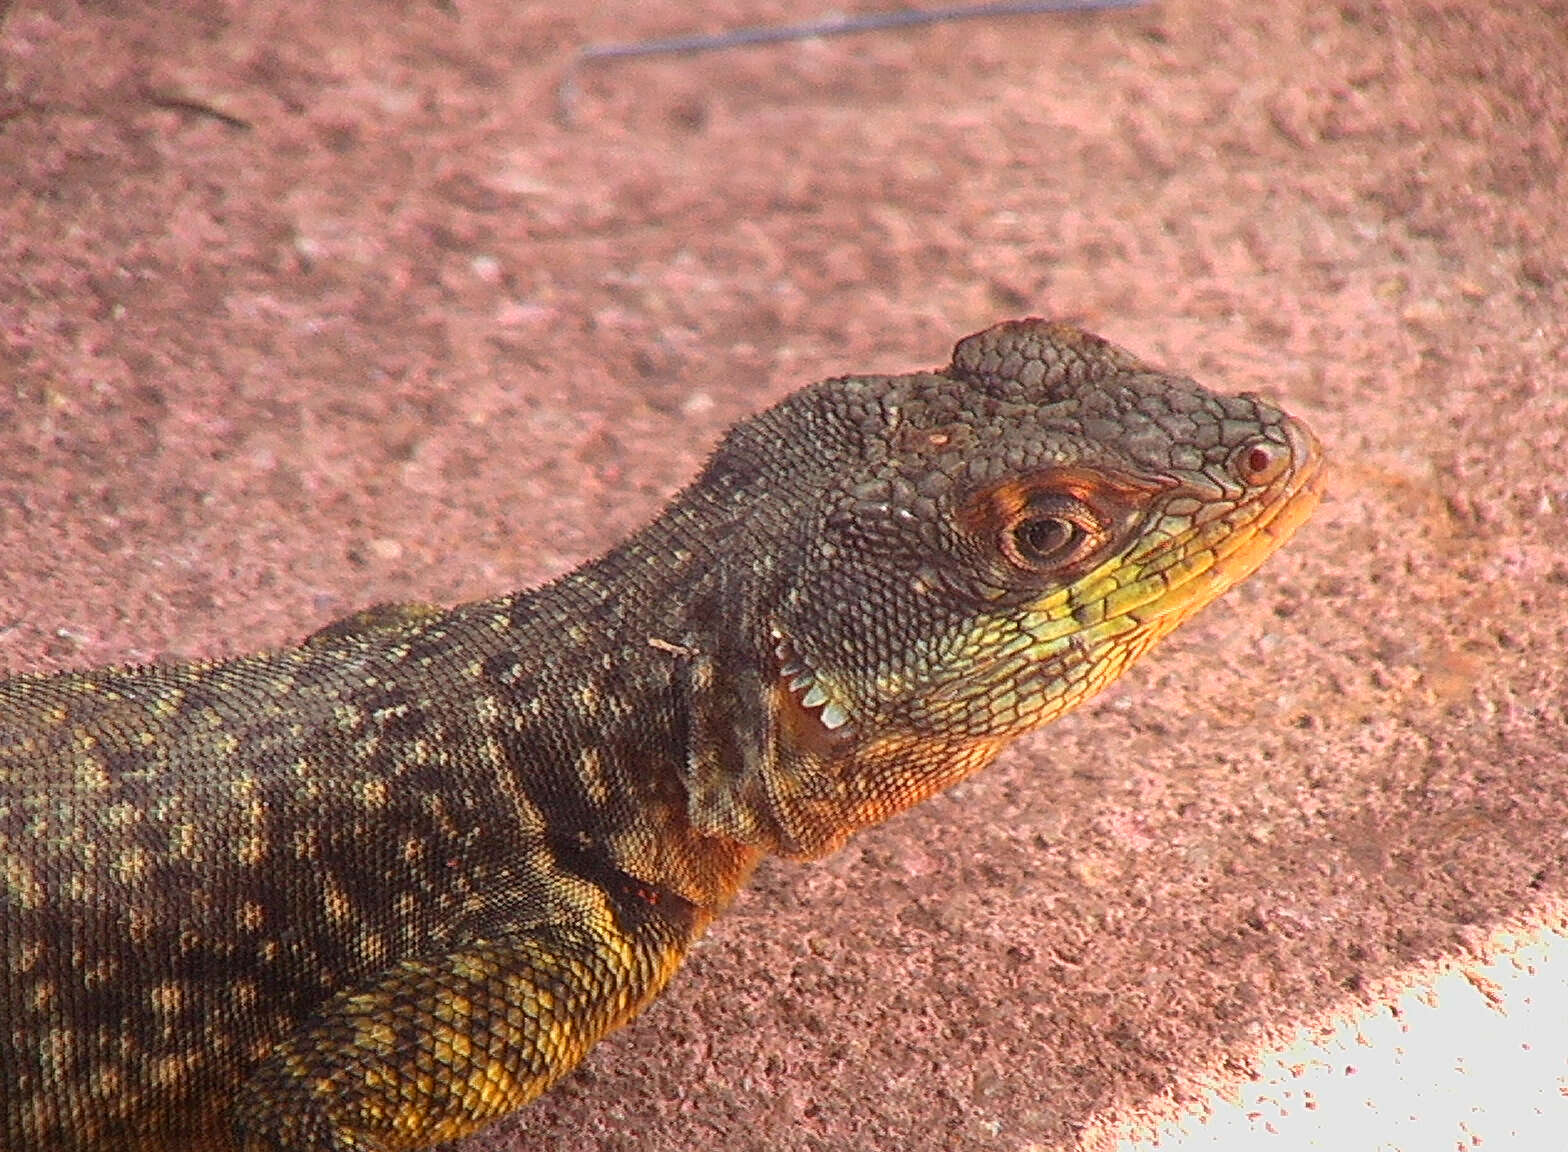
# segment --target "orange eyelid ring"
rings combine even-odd
[[[1254,438],[1238,446],[1231,454],[1228,467],[1236,478],[1250,486],[1259,487],[1270,484],[1291,466],[1293,454],[1290,445],[1265,438]]]
[[[958,516],[963,527],[979,538],[997,542],[1009,561],[1029,570],[1040,566],[1023,555],[1013,534],[1033,520],[1054,519],[1079,529],[1088,548],[1078,548],[1063,559],[1069,563],[1094,550],[1169,484],[1128,475],[1073,467],[1045,469],[1026,477],[1012,479],[981,489],[964,502]]]

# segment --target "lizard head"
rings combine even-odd
[[[796,498],[791,510],[756,509],[776,545],[761,601],[753,607],[757,644],[770,662],[763,685],[766,739],[750,771],[728,778],[749,811],[765,813],[770,847],[800,856],[831,850],[851,832],[929,796],[987,763],[1011,740],[1050,721],[1108,684],[1161,637],[1251,572],[1290,536],[1317,503],[1319,447],[1305,426],[1254,395],[1224,396],[1156,370],[1101,339],[1066,326],[1026,319],[1005,323],[962,340],[945,370],[894,377],[843,377],[808,388],[734,430],[704,475],[716,483],[761,469]]]

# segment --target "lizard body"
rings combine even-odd
[[[1319,452],[1304,426],[1255,397],[1220,397],[1072,328],[1032,320],[1003,323],[960,342],[947,369],[896,377],[842,377],[807,388],[730,431],[701,475],[649,526],[604,556],[539,589],[444,610],[418,605],[367,609],[288,649],[221,661],[12,677],[0,693],[0,1152],[238,1149],[244,1152],[395,1152],[465,1135],[537,1097],[664,988],[685,952],[768,852],[811,858],[988,763],[1005,744],[1091,695],[1181,620],[1250,572],[1305,519],[1316,499]]]

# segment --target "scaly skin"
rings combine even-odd
[[[373,609],[328,627],[297,648],[216,662],[19,677],[0,683],[0,1147],[9,1152],[196,1148],[275,1152],[417,1149],[473,1131],[538,1096],[655,996],[764,852],[813,857],[987,764],[1005,744],[1093,694],[1186,617],[1250,572],[1305,519],[1315,500],[1319,455],[1302,425],[1253,397],[1219,397],[1074,329],[1021,320],[964,339],[942,372],[826,380],[734,428],[701,475],[650,526],[603,557],[538,590],[445,610],[418,605]]]

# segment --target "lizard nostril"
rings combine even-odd
[[[1232,456],[1232,467],[1238,478],[1250,485],[1265,485],[1276,479],[1290,463],[1291,453],[1287,445],[1261,440],[1242,445]]]

